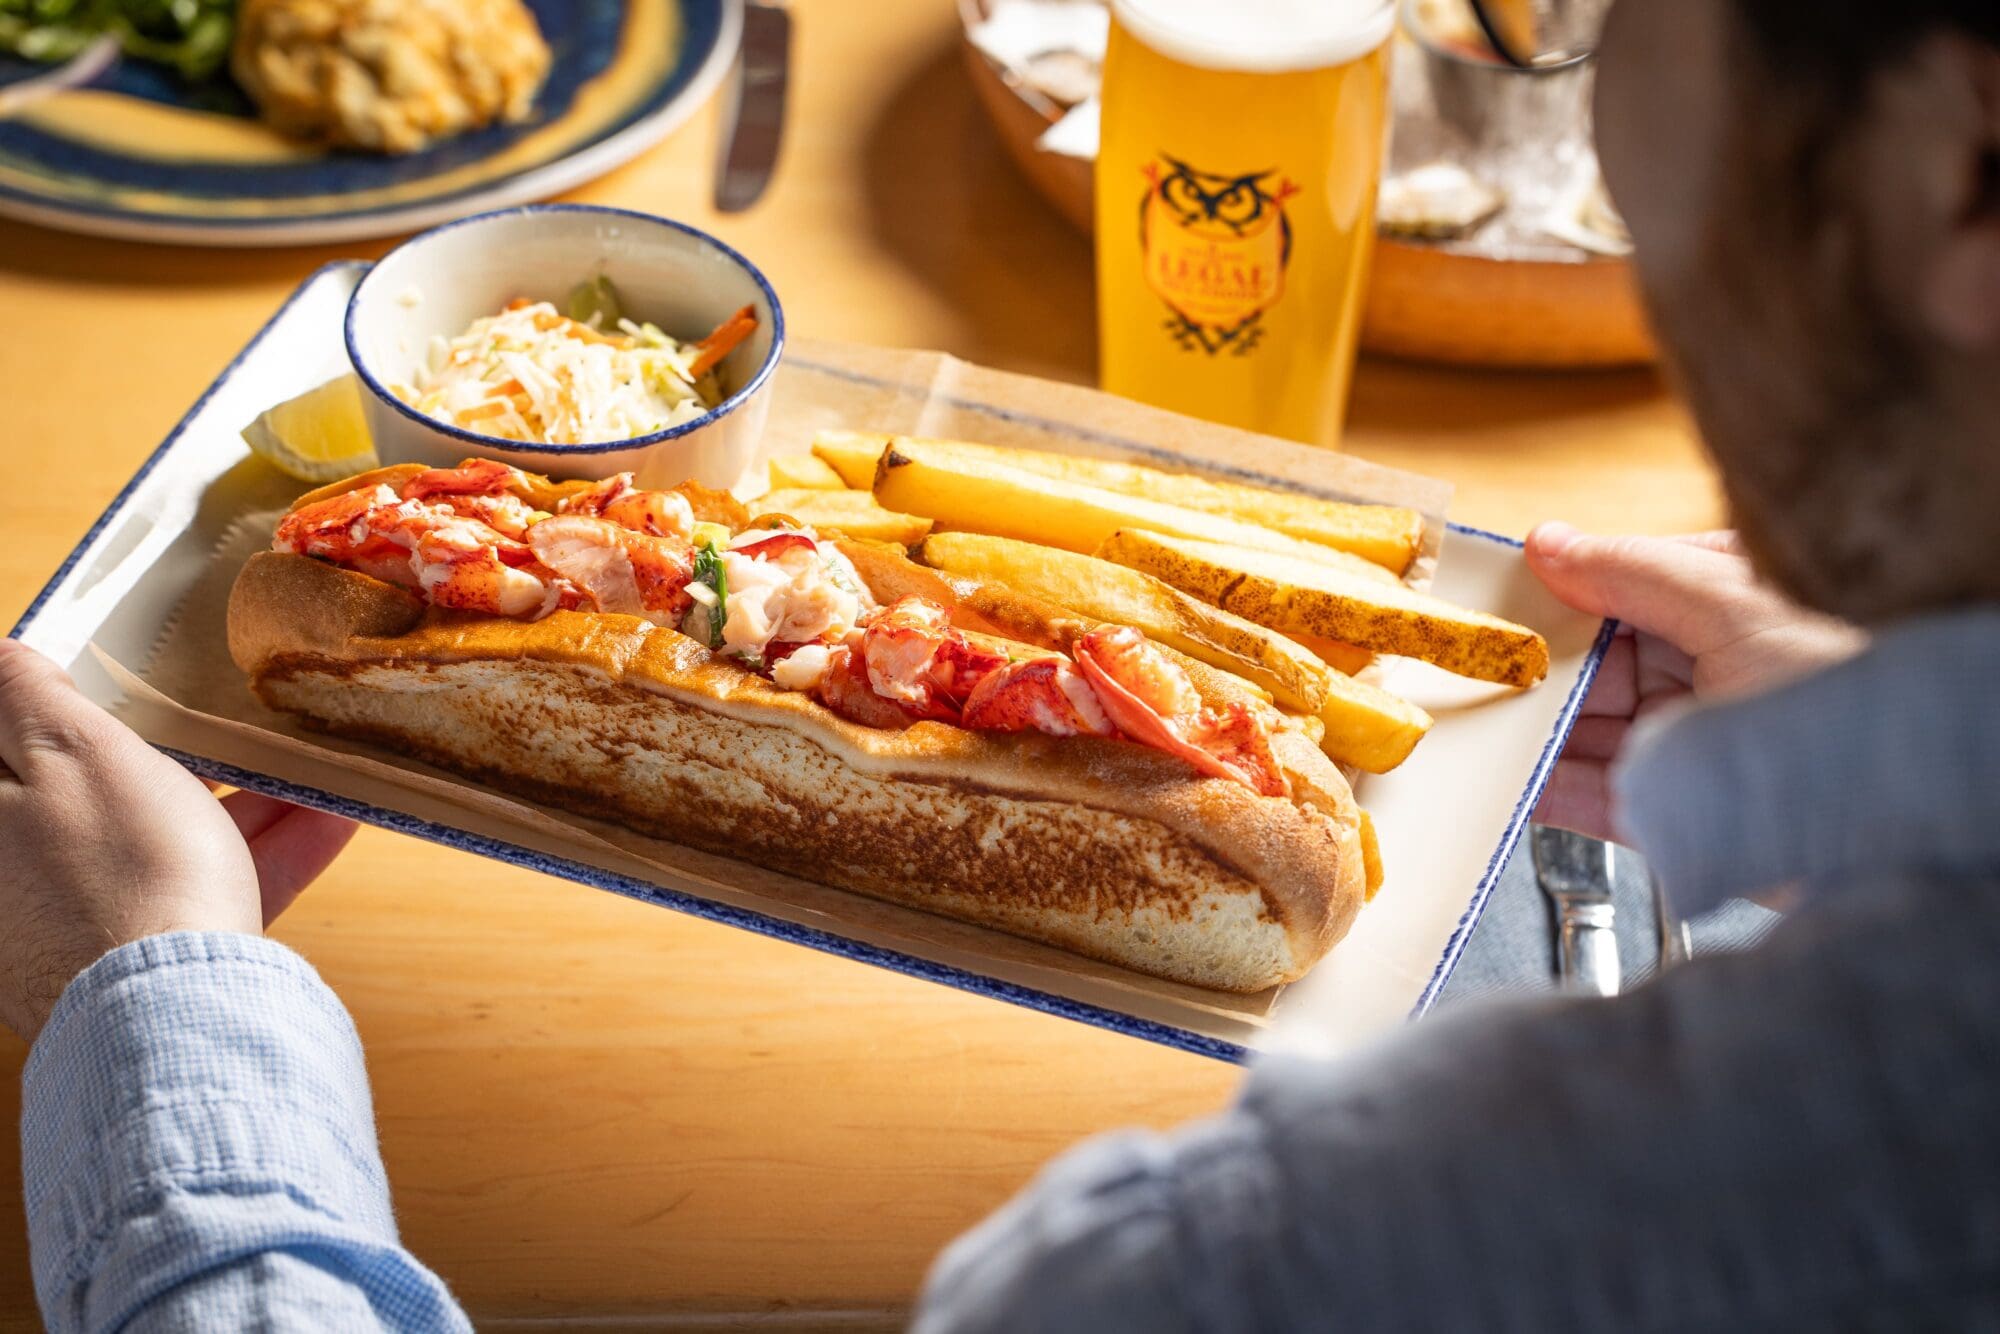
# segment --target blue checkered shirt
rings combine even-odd
[[[379,1153],[359,1039],[349,1016],[307,963],[282,945],[246,935],[182,933],[149,938],[111,952],[69,985],[30,1054],[23,1079],[22,1149],[34,1282],[44,1319],[53,1331],[464,1330],[471,1327],[442,1283],[400,1246]]]

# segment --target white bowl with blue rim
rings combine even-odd
[[[469,457],[486,457],[557,478],[599,478],[632,471],[641,486],[666,488],[691,479],[719,489],[736,484],[754,460],[768,410],[771,379],[784,347],[783,313],[774,290],[757,267],[720,240],[685,224],[639,212],[585,205],[539,205],[472,216],[422,233],[390,252],[363,277],[348,301],[345,344],[363,390],[363,405],[380,462],[450,467]],[[538,444],[482,434],[424,414],[396,395],[391,386],[411,384],[435,337],[453,338],[516,298],[551,301],[560,308],[574,286],[602,274],[615,288],[626,312],[684,341],[701,337],[746,305],[756,313],[757,328],[716,366],[723,397],[718,405],[693,420],[637,438],[586,444]]]

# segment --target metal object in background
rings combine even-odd
[[[1611,0],[1469,0],[1480,25],[1499,54],[1510,63],[1524,68],[1560,64],[1581,59],[1594,54]]]
[[[741,212],[756,202],[766,187],[776,163],[781,144],[787,94],[791,17],[782,4],[754,0],[745,7],[741,52],[722,133],[714,201],[719,212]]]
[[[1588,994],[1610,996],[1619,993],[1622,977],[1616,936],[1612,890],[1614,882],[1614,850],[1610,844],[1564,830],[1537,825],[1531,829],[1531,845],[1538,882],[1555,907],[1558,936],[1558,973],[1565,988]]]
[[[1590,153],[1590,101],[1596,63],[1584,57],[1525,65],[1498,61],[1459,33],[1434,27],[1426,21],[1427,0],[1404,0],[1401,10],[1403,30],[1411,36],[1437,121],[1460,137],[1472,156],[1460,162],[1510,193],[1553,185],[1566,165]]]
[[[1658,970],[1661,972],[1690,960],[1694,952],[1691,926],[1672,910],[1662,885],[1649,868],[1648,873],[1649,886],[1654,906],[1659,938]]]
[[[10,117],[47,98],[66,90],[85,86],[103,74],[118,62],[122,50],[117,35],[107,34],[96,39],[67,61],[46,72],[22,79],[0,88],[0,120]]]

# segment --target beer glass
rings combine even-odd
[[[1095,186],[1101,382],[1108,391],[1218,422],[1325,446],[1338,441],[1356,349],[1386,126],[1387,39],[1394,23],[1391,0],[1112,0]]]

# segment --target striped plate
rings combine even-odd
[[[127,61],[89,89],[61,94],[0,125],[0,214],[66,230],[138,240],[228,246],[324,243],[412,231],[459,215],[542,198],[570,189],[632,158],[684,121],[712,92],[734,57],[740,33],[742,0],[528,0],[553,48],[552,69],[529,123],[466,134],[416,154],[392,158],[312,148],[282,138],[256,121],[245,99],[227,83],[192,91],[162,68]],[[0,57],[0,85],[30,75],[38,67]]]

